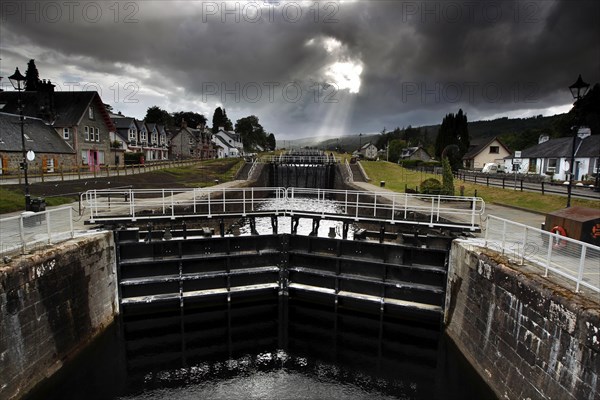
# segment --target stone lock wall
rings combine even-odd
[[[461,241],[455,241],[452,245],[446,304],[445,325],[448,334],[501,399],[538,399],[591,400],[600,399],[600,304],[578,295],[541,277],[539,271],[527,272],[527,268],[510,265],[506,259],[491,251],[471,246]]]
[[[112,234],[108,232],[69,241],[44,250],[39,248],[34,254],[22,256],[0,266],[0,399],[19,398],[42,380],[60,368],[63,363],[88,343],[107,326],[112,323],[118,312],[116,289],[115,250]]]

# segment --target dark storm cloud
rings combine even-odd
[[[264,3],[208,2],[120,2],[117,11],[113,2],[78,2],[70,17],[63,6],[61,19],[44,9],[46,2],[27,2],[27,13],[23,2],[3,1],[0,44],[3,76],[9,75],[16,64],[24,68],[26,60],[34,57],[43,78],[48,70],[60,75],[54,79],[64,79],[64,66],[116,77],[135,74],[141,88],[168,93],[170,104],[177,105],[173,85],[185,88],[177,97],[213,108],[223,99],[232,119],[256,113],[267,129],[275,132],[309,136],[336,115],[347,120],[348,133],[377,131],[384,127],[437,123],[446,112],[455,112],[460,106],[472,117],[522,110],[534,110],[567,104],[571,101],[567,88],[580,72],[588,82],[598,82],[600,69],[599,24],[600,4],[596,1],[498,1],[466,2],[440,1],[280,2],[264,8]],[[336,62],[360,63],[362,67],[360,91],[350,95],[344,90],[333,96],[337,103],[328,103],[314,93],[317,83],[332,83],[333,77],[325,75],[326,68]],[[295,102],[281,89],[291,83],[303,89],[303,96]],[[334,52],[324,48],[325,38],[335,38],[341,45]],[[255,95],[256,86],[264,90],[257,102],[246,101]]]

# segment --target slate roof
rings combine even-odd
[[[214,139],[219,141],[218,145],[219,145],[224,148],[228,148],[229,149],[234,148],[236,147],[231,144],[227,143],[222,137],[216,135],[215,134]]]
[[[133,118],[127,117],[121,117],[119,118],[113,118],[113,122],[114,124],[117,129],[124,129],[128,130],[130,127],[133,120]]]
[[[60,136],[53,127],[48,125],[41,119],[29,117],[25,117],[24,131],[26,135],[30,140],[26,140],[26,150],[32,150],[39,153],[61,153],[74,154],[75,152]],[[22,141],[19,115],[0,112],[0,151],[22,151]]]
[[[505,148],[506,151],[510,153],[510,149],[500,141],[497,137],[493,137],[490,140],[484,141],[478,144],[471,145],[469,149],[462,158],[464,160],[472,159],[485,149],[495,141],[497,141],[501,146]]]
[[[535,145],[522,151],[521,156],[523,158],[556,158],[571,157],[573,138],[571,137],[563,137],[549,140],[540,144]],[[600,156],[600,135],[591,135],[583,139],[577,138],[576,141],[576,157],[596,157]],[[513,158],[512,156],[507,158]]]
[[[68,127],[78,125],[81,119],[87,111],[89,106],[94,102],[104,112],[98,117],[103,119],[110,131],[115,127],[99,96],[96,91],[68,91],[48,93],[44,92],[29,91],[21,92],[23,107],[23,114],[33,117],[40,118],[45,118],[49,117],[40,110],[48,110],[51,96],[55,115],[53,125],[57,127]],[[18,114],[18,91],[6,91],[0,93],[0,111],[14,114]]]

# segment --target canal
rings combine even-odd
[[[496,399],[494,395],[443,332],[439,319],[422,319],[415,317],[370,313],[355,307],[315,301],[305,297],[285,296],[286,307],[281,306],[282,297],[275,292],[247,296],[236,302],[188,303],[184,307],[168,305],[145,308],[138,312],[125,313],[87,348],[28,396],[26,400],[125,399],[131,400],[180,399]],[[340,238],[341,222],[323,221],[318,231],[318,236],[326,236],[334,231]],[[271,218],[256,218],[256,230],[261,234],[270,234],[272,227]],[[308,235],[314,227],[308,219],[298,226],[298,235]],[[291,232],[291,221],[288,217],[277,219],[280,231]],[[323,203],[307,200],[304,206],[307,210],[324,207]],[[240,235],[251,235],[251,229],[245,224],[239,227]]]
[[[494,395],[437,325],[421,321],[379,318],[352,310],[333,311],[322,306],[290,299],[286,349],[277,348],[281,337],[276,301],[258,298],[237,307],[189,310],[182,316],[178,310],[162,310],[159,314],[140,316],[114,324],[97,340],[35,392],[27,400],[126,399],[136,400],[163,399],[462,399],[495,399]]]

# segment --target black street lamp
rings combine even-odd
[[[579,127],[579,122],[577,113],[577,109],[575,112],[575,127],[573,127],[573,138],[569,172],[569,181],[568,188],[567,201],[566,208],[570,207],[574,172],[576,141],[578,133]],[[589,88],[589,84],[583,81],[580,73],[577,80],[569,88],[575,100],[574,105],[584,96]]]
[[[20,125],[22,144],[22,167],[24,172],[25,186],[25,210],[30,212],[30,203],[31,205],[28,178],[28,173],[27,154],[25,146],[26,142],[24,130],[24,122],[23,107],[21,95],[21,91],[25,89],[24,84],[26,78],[22,75],[17,67],[14,74],[8,78],[12,85],[18,92],[18,106],[20,118]]]

